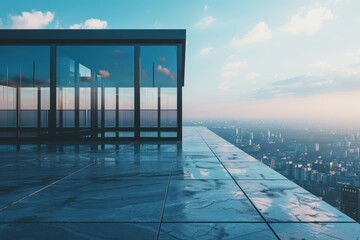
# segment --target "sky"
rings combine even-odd
[[[223,118],[304,119],[344,123],[359,123],[360,117],[360,0],[250,0],[183,0],[179,1],[161,0],[139,0],[125,1],[119,0],[87,1],[0,0],[0,28],[88,29],[92,28],[107,29],[187,29],[185,86],[183,90],[183,113],[185,119]]]

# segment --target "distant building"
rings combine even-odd
[[[360,188],[357,187],[347,186],[346,185],[342,187],[341,192],[341,204],[340,208],[342,212],[343,212],[355,220],[359,222],[360,220]]]

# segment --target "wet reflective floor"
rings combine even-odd
[[[360,239],[360,225],[337,210],[205,128],[197,127],[184,127],[183,142],[155,143],[140,143],[93,145],[24,145],[18,146],[0,145],[0,239],[280,239]]]

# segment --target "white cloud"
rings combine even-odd
[[[254,72],[249,72],[249,73],[245,75],[245,79],[250,80],[256,79],[259,75],[258,73]]]
[[[212,47],[206,47],[202,49],[201,48],[200,54],[205,56],[209,54],[210,54],[213,49]]]
[[[204,10],[205,12],[208,11],[209,7],[208,5],[204,5]]]
[[[316,68],[326,74],[338,77],[348,78],[349,77],[360,77],[360,62],[353,62],[349,64],[331,64],[325,61],[319,61],[312,64],[310,65],[315,68]]]
[[[54,13],[49,11],[45,12],[33,10],[30,12],[23,11],[21,15],[11,15],[9,16],[10,24],[10,28],[17,29],[40,29],[44,28],[50,23],[53,21],[55,15]]]
[[[272,37],[272,32],[266,23],[262,21],[255,25],[254,29],[253,29],[244,36],[242,37],[234,37],[232,40],[232,44],[235,45],[239,46],[249,44],[260,42],[263,42],[271,39]]]
[[[247,62],[243,61],[239,61],[241,60],[237,61],[230,62],[226,64],[225,64],[223,68],[229,70],[237,70],[239,69],[247,66]]]
[[[359,62],[360,60],[360,48],[358,49],[356,49],[350,52],[345,53],[344,56],[345,57],[347,61],[354,62]]]
[[[210,26],[216,21],[215,17],[211,16],[207,16],[199,20],[196,24],[196,26],[203,28],[209,27]]]
[[[219,90],[224,91],[228,91],[230,89],[230,85],[226,82],[222,82],[224,83],[221,83],[218,87]]]
[[[224,78],[234,78],[238,76],[239,76],[239,70],[247,66],[247,63],[244,61],[240,61],[240,60],[238,61],[233,61],[226,64],[222,67],[223,72],[222,70],[221,76]]]
[[[223,71],[221,75],[223,78],[235,78],[235,77],[239,76],[239,73],[235,71],[231,70],[225,70],[227,71]]]
[[[324,61],[319,61],[314,63],[313,62],[312,67],[320,69],[325,70],[329,69],[331,66],[328,62]]]
[[[319,6],[315,7],[309,8],[304,11],[292,16],[290,22],[289,22],[281,28],[283,31],[288,33],[298,35],[296,34],[301,34],[312,35],[320,30],[323,24],[327,21],[331,20],[336,19],[336,16],[332,13],[331,9],[324,7]]]
[[[91,19],[87,19],[85,22],[77,24],[74,24],[69,27],[69,29],[103,29],[107,27],[107,21],[99,20],[101,19],[89,18]]]

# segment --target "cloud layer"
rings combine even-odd
[[[99,20],[101,19],[89,18],[91,19],[87,19],[85,22],[71,25],[69,28],[70,29],[103,29],[107,28],[107,21]]]
[[[360,90],[360,81],[355,77],[350,77],[346,78],[338,76],[333,75],[321,76],[315,76],[303,75],[274,82],[269,84],[264,87],[260,88],[253,93],[249,98],[254,99],[267,99],[294,96],[316,95],[319,94],[341,92],[355,91]]]
[[[312,35],[320,30],[323,24],[327,21],[332,20],[336,18],[335,16],[329,8],[319,6],[315,7],[309,8],[305,11],[299,13],[291,17],[290,21],[285,25],[281,29],[285,32],[296,35],[301,34]]]
[[[205,56],[210,54],[213,49],[212,47],[206,47],[202,49],[201,48],[200,54]]]
[[[10,28],[15,29],[40,29],[45,28],[48,24],[52,22],[55,16],[55,14],[54,13],[49,11],[45,12],[33,10],[29,12],[25,11],[20,14],[22,15],[10,15],[9,18],[10,24]]]
[[[200,27],[201,28],[205,28],[210,26],[213,25],[216,20],[215,17],[211,16],[207,16],[199,20],[196,24],[196,26]]]
[[[221,76],[224,78],[233,78],[239,76],[239,70],[247,66],[247,62],[238,60],[239,61],[234,61],[226,63],[222,68],[222,72]]]
[[[263,42],[271,39],[272,37],[272,32],[266,23],[262,21],[257,24],[256,25],[253,29],[244,36],[242,37],[236,37],[232,39],[232,44],[238,46],[250,44],[254,43]]]

